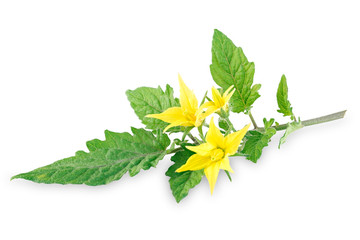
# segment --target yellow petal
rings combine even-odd
[[[189,170],[194,171],[206,168],[207,167],[212,163],[211,159],[209,157],[205,157],[197,154],[194,154],[188,159],[186,163],[176,170],[176,172],[180,172],[187,171]]]
[[[218,147],[223,149],[225,148],[225,144],[224,137],[221,133],[219,129],[215,126],[213,118],[211,118],[209,129],[206,136],[206,142],[209,143],[215,147]]]
[[[210,156],[210,151],[216,148],[212,145],[208,143],[204,143],[197,146],[186,146],[186,148],[202,156]]]
[[[228,156],[226,156],[221,162],[220,169],[226,170],[232,173],[234,172],[231,167],[230,165]]]
[[[159,114],[151,114],[144,116],[146,117],[159,119],[166,122],[171,123],[175,122],[176,121],[188,121],[184,115],[182,109],[179,107],[171,107],[173,108],[169,108],[163,112]]]
[[[224,95],[224,100],[225,104],[229,102],[230,99],[234,93],[236,89],[233,89],[230,93],[225,96]]]
[[[183,109],[183,111],[187,111],[189,113],[195,114],[195,113],[198,108],[198,102],[196,97],[194,93],[187,87],[179,74],[178,77],[180,88],[180,102],[181,106]]]
[[[250,124],[248,124],[242,129],[236,132],[230,134],[225,137],[225,154],[231,155],[235,153],[236,153],[241,142],[247,131],[250,126]]]
[[[214,105],[215,106],[211,106],[208,108],[207,109],[203,115],[207,117],[208,116],[217,111],[219,108]]]
[[[207,102],[201,105],[197,111],[196,110],[195,117],[196,115],[195,126],[198,127],[199,127],[205,119],[207,117],[213,113],[218,109],[212,101],[208,102]],[[206,111],[203,110],[207,109],[206,110]]]
[[[224,104],[224,102],[218,90],[214,87],[212,87],[212,94],[213,100],[215,104],[218,108],[221,108]]]
[[[190,126],[194,126],[193,123],[194,122],[188,121],[184,121],[178,120],[180,121],[176,121],[168,125],[163,131],[164,132],[165,132],[172,127],[179,126],[186,126],[184,127]]]
[[[197,114],[203,114],[204,119],[205,118],[213,113],[219,109],[215,104],[214,102],[210,101],[205,103],[200,106],[197,112]],[[205,112],[202,111],[206,110],[205,111]]]
[[[200,114],[202,112],[206,109],[210,107],[215,107],[215,106],[214,102],[210,101],[203,103],[199,108],[196,113],[196,114]]]
[[[205,174],[208,180],[211,192],[212,195],[217,179],[220,167],[221,162],[219,161],[215,162],[214,162],[204,169]]]
[[[233,90],[232,92],[236,90],[234,89],[233,88],[234,88],[234,85],[232,85],[224,92],[223,97],[226,97],[232,89],[233,89]]]

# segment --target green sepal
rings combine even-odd
[[[304,127],[304,126],[301,122],[299,117],[299,121],[295,122],[288,123],[288,125],[284,134],[280,139],[278,147],[280,150],[280,146],[285,143],[286,140],[289,135],[295,131]]]
[[[186,137],[194,127],[195,126],[192,126],[188,127],[184,127],[183,135],[181,141],[184,142]]]
[[[267,146],[270,141],[272,136],[276,134],[276,130],[272,127],[271,127],[274,122],[274,119],[270,119],[268,122],[264,117],[264,123],[265,129],[264,127],[263,131],[258,130],[254,130],[248,131],[246,135],[245,134],[244,146],[242,150],[241,151],[242,154],[246,155],[246,158],[251,161],[255,163],[256,163],[259,158],[260,158],[262,154],[263,148]]]
[[[183,165],[185,164],[189,157],[193,155],[193,152],[185,148],[185,145],[183,145],[184,149],[185,150],[174,153],[176,154],[170,158],[175,163],[171,166],[170,166],[166,173],[166,176],[170,177],[169,181],[171,190],[173,195],[178,203],[187,196],[190,190],[200,183],[204,174],[203,170],[194,171],[174,172]]]
[[[166,89],[164,93],[160,86],[158,88],[144,87],[140,87],[134,90],[127,90],[126,94],[131,106],[134,110],[136,114],[148,130],[149,129],[155,130],[159,129],[163,130],[170,124],[161,120],[153,118],[145,117],[146,115],[151,114],[159,114],[172,107],[180,107],[179,99],[173,97],[173,90],[170,85],[166,85]],[[168,130],[170,132],[178,132],[185,130],[181,127],[174,127]]]
[[[208,91],[206,91],[204,95],[200,104],[201,106],[204,102],[205,104],[206,98],[207,100],[207,95]]]
[[[275,120],[276,119],[272,118],[268,121],[266,118],[263,118],[264,128],[267,129],[269,128],[274,124]]]
[[[225,132],[229,131],[230,126],[228,124],[226,120],[222,118],[219,118],[219,127],[225,131]]]
[[[221,118],[228,118],[230,116],[230,112],[229,111],[225,111],[223,108],[219,108],[221,109],[217,112],[216,112],[219,116]]]
[[[288,90],[287,81],[285,75],[282,75],[280,82],[278,86],[277,95],[277,101],[279,109],[277,110],[278,112],[283,114],[283,116],[290,116],[293,121],[294,119],[294,113],[293,115],[291,104],[288,99]]]
[[[215,29],[212,44],[212,63],[210,66],[210,71],[215,82],[224,90],[228,89],[232,84],[236,90],[230,100],[230,110],[237,113],[249,111],[256,99],[260,97],[258,91],[262,85],[258,84],[252,85],[255,71],[255,66],[253,62],[249,62],[241,47],[236,47],[232,41],[228,37],[218,30]]]
[[[224,170],[230,182],[232,182],[232,179],[229,171],[225,170]]]
[[[23,173],[12,177],[12,179],[21,178],[40,183],[76,184],[97,185],[106,184],[119,179],[128,171],[131,177],[139,173],[140,169],[147,170],[151,167],[155,167],[159,161],[165,156],[167,147],[170,145],[170,140],[167,135],[158,130],[156,135],[149,131],[142,129],[131,128],[133,135],[126,132],[122,133],[117,133],[106,130],[105,133],[106,140],[103,141],[96,139],[87,142],[88,152],[78,151],[75,156],[63,159],[46,166],[36,169],[27,173]]]

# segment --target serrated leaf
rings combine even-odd
[[[286,140],[289,135],[295,131],[302,128],[303,127],[305,126],[303,125],[302,125],[301,121],[297,121],[299,122],[294,122],[288,123],[288,125],[284,134],[280,139],[278,147],[280,150],[280,146],[285,143]]]
[[[293,116],[292,108],[290,103],[288,99],[288,90],[287,81],[285,75],[282,75],[281,80],[278,87],[277,94],[277,101],[279,109],[277,110],[278,112],[283,114],[283,116]]]
[[[158,114],[163,112],[171,107],[175,107],[180,106],[179,100],[173,96],[173,89],[168,85],[166,85],[166,89],[164,93],[160,86],[157,88],[145,87],[141,87],[134,90],[127,90],[126,94],[130,103],[136,114],[142,122],[147,127],[145,128],[154,130],[159,129],[163,130],[163,129],[170,124],[155,118],[148,118],[144,116],[151,114]],[[180,131],[180,127],[170,129],[173,131]]]
[[[245,137],[246,138],[245,145],[241,152],[247,156],[246,158],[251,161],[255,163],[257,162],[257,161],[260,157],[262,153],[263,148],[267,146],[272,136],[276,134],[276,130],[273,128],[268,128],[263,132],[261,132],[254,130],[248,132]]]
[[[74,157],[67,158],[57,161],[52,164],[39,168],[27,173],[23,173],[15,176],[11,179],[21,178],[32,181],[42,183],[76,184],[97,185],[106,184],[119,179],[128,171],[130,176],[138,174],[141,169],[146,170],[157,165],[157,163],[166,155],[166,148],[170,145],[170,141],[167,135],[158,130],[156,136],[151,132],[141,129],[132,128],[133,135],[126,132],[122,133],[117,133],[109,131],[105,131],[106,140],[102,141],[97,139],[87,142],[88,152],[78,151]]]
[[[225,90],[233,84],[236,90],[230,100],[230,110],[237,113],[248,111],[257,98],[260,97],[258,91],[262,85],[258,84],[252,85],[255,71],[255,67],[254,63],[248,61],[241,47],[236,47],[232,41],[228,37],[216,29],[214,32],[212,44],[212,63],[210,66],[211,73],[214,80],[217,84]]]
[[[194,153],[186,149],[180,151],[170,158],[175,163],[167,170],[166,175],[170,177],[169,181],[171,190],[173,195],[178,203],[189,194],[189,190],[193,188],[200,183],[202,178],[204,174],[203,170],[193,171],[188,171],[177,173],[176,170],[186,163],[187,159]]]

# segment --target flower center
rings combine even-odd
[[[222,159],[223,159],[224,155],[224,151],[221,149],[217,148],[217,149],[212,150],[211,155],[211,161],[218,161]]]
[[[187,119],[190,121],[194,122],[196,121],[196,117],[194,113],[187,110],[186,109],[183,113],[183,114],[186,118]]]

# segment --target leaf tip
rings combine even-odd
[[[129,89],[125,91],[125,95],[129,98],[132,92],[133,91]]]
[[[20,173],[20,174],[15,175],[10,178],[10,182],[11,181],[15,179],[21,179],[22,178],[23,179],[27,179],[23,177],[26,175],[24,173]]]
[[[19,178],[18,175],[14,175],[16,176],[12,176],[10,179],[11,182],[13,180]]]

